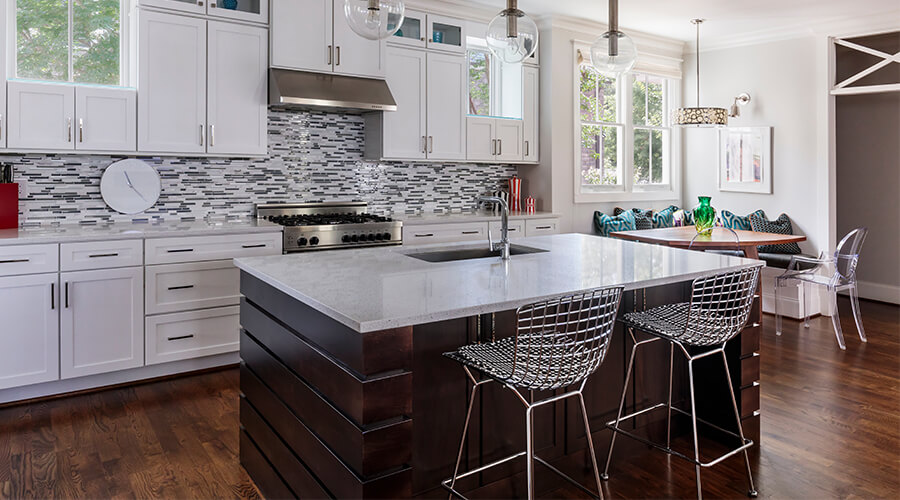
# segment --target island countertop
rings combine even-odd
[[[235,263],[241,270],[356,331],[363,333],[507,310],[562,294],[575,293],[599,287],[621,285],[630,290],[681,282],[732,270],[764,266],[760,261],[581,234],[563,234],[516,239],[515,244],[549,251],[514,256],[505,264],[498,257],[437,263],[423,261],[407,255],[437,250],[486,247],[487,242],[430,245],[415,247],[388,247],[331,251],[236,259]]]

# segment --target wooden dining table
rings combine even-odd
[[[714,227],[710,234],[698,235],[693,225],[678,227],[612,232],[610,236],[627,240],[700,250],[741,250],[747,258],[759,259],[757,247],[761,245],[771,245],[805,241],[807,237],[800,235],[788,235],[742,230],[731,230],[720,227]]]

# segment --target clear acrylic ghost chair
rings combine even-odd
[[[867,342],[864,330],[859,305],[856,271],[860,252],[868,231],[864,226],[851,231],[842,239],[831,258],[824,251],[818,259],[794,255],[786,271],[776,278],[775,295],[776,335],[782,335],[782,318],[779,307],[779,290],[792,281],[800,282],[804,289],[804,301],[806,296],[807,285],[825,286],[828,291],[831,307],[833,312],[832,321],[838,344],[842,350],[846,349],[838,312],[837,293],[844,290],[849,291],[853,314],[861,341]],[[809,307],[804,307],[806,314],[803,327],[809,328]],[[833,274],[828,274],[833,266]],[[808,268],[801,270],[801,265]]]

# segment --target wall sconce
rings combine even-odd
[[[740,107],[745,105],[751,101],[751,96],[747,93],[742,93],[735,97],[734,101],[730,108],[729,117],[740,117]]]

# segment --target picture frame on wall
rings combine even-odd
[[[772,127],[729,127],[718,130],[718,185],[720,191],[766,194],[772,194]]]

